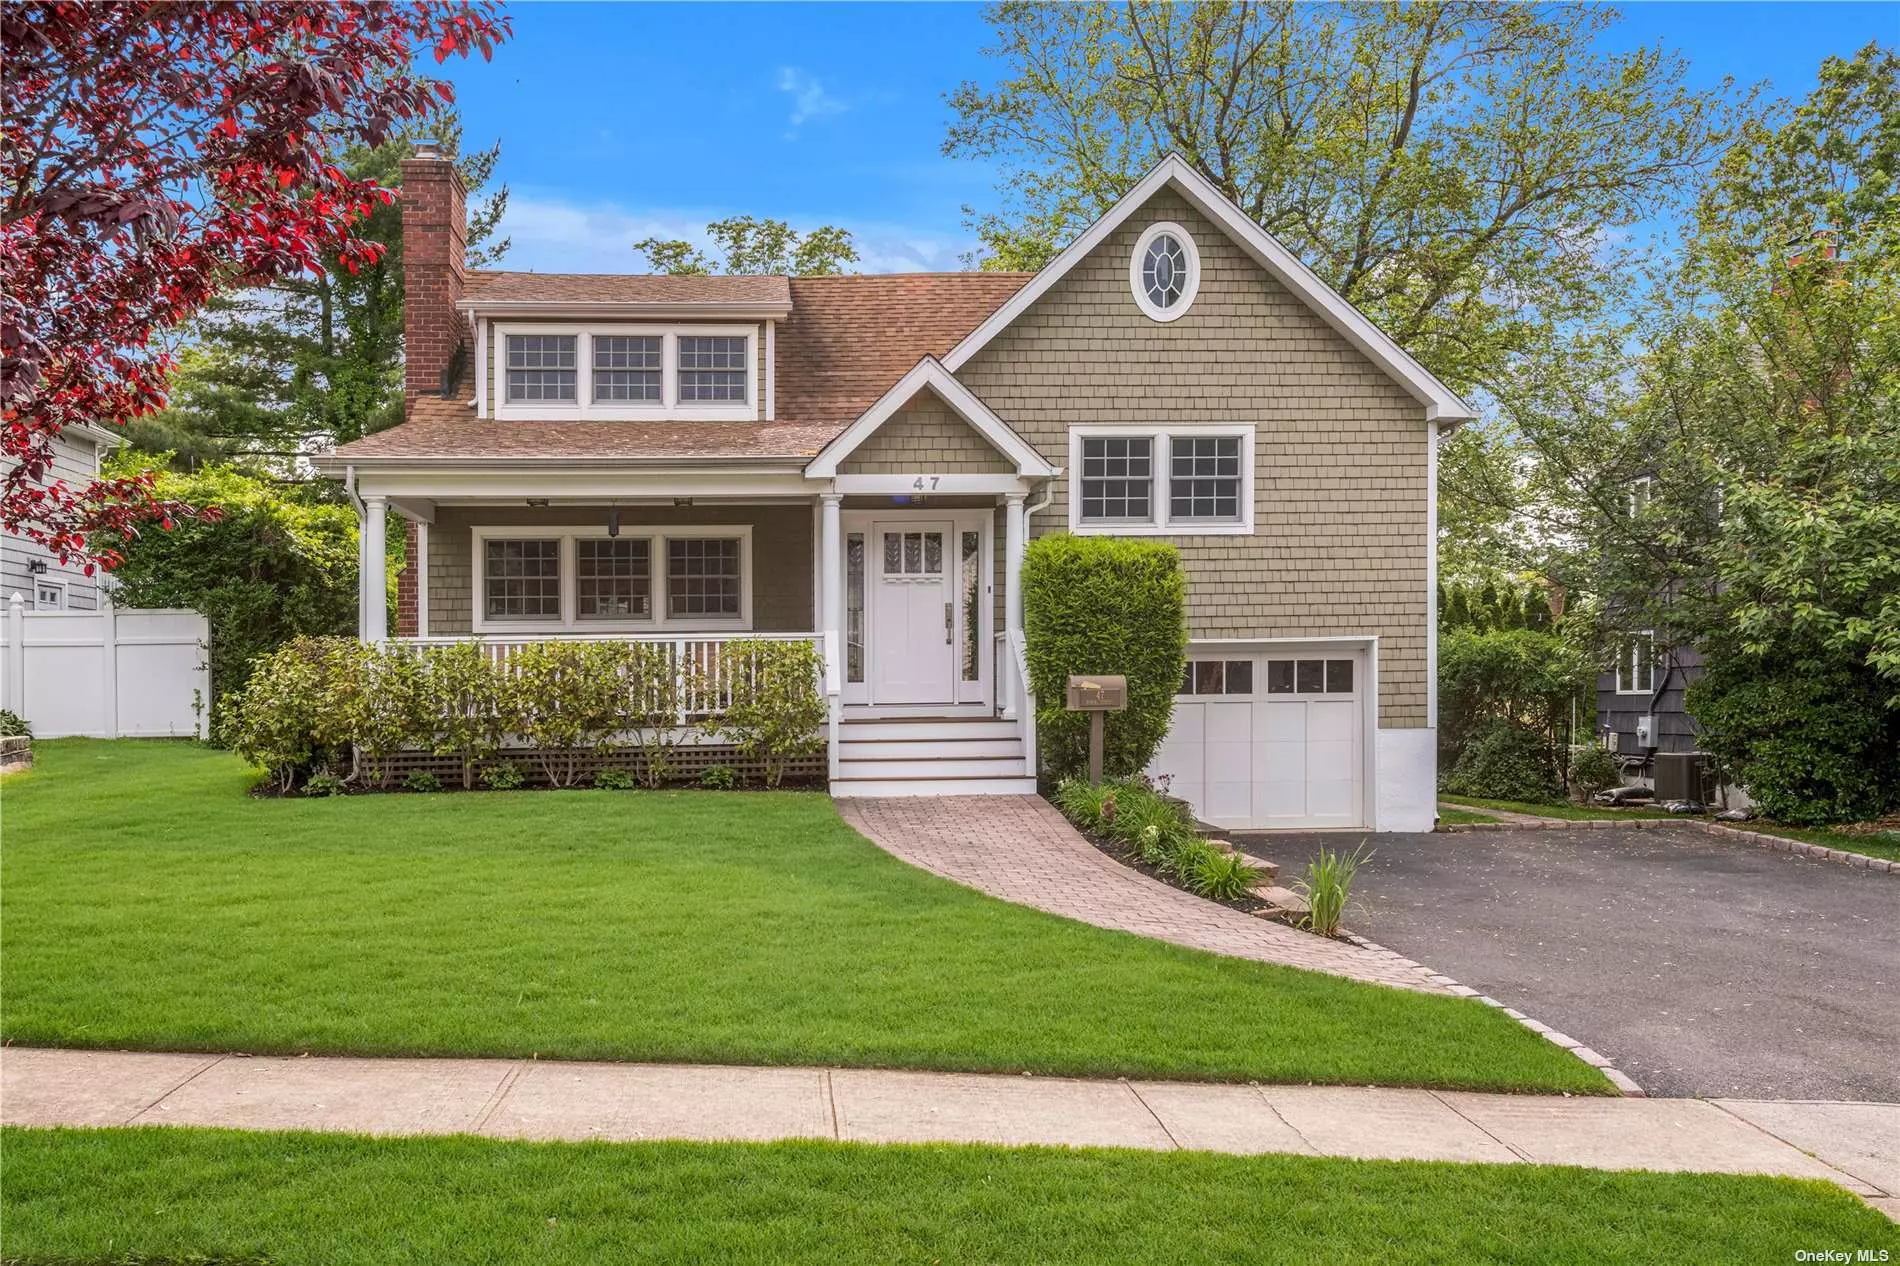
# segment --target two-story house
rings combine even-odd
[[[1191,665],[1156,766],[1207,820],[1226,826],[1428,830],[1434,819],[1435,452],[1439,431],[1473,415],[1467,406],[1180,159],[1168,159],[1041,272],[819,277],[576,275],[464,270],[464,190],[450,162],[426,152],[404,165],[407,420],[321,459],[363,508],[365,552],[380,558],[387,511],[407,523],[410,562],[399,582],[397,637],[481,639],[498,647],[533,638],[594,636],[672,639],[685,655],[734,635],[812,638],[824,649],[834,795],[959,794],[1034,790],[1034,731],[1023,666],[1021,556],[1031,537],[1059,531],[1160,536],[1178,545],[1187,569]],[[374,585],[363,593],[363,636],[385,636],[386,596]]]
[[[100,605],[100,575],[88,575],[82,564],[62,560],[45,547],[16,533],[0,533],[0,603],[19,593],[28,611],[93,611]],[[45,483],[61,482],[74,489],[84,488],[99,476],[102,455],[124,441],[116,434],[96,425],[69,426],[52,440],[51,461],[44,475]]]

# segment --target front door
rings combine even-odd
[[[874,581],[872,598],[870,655],[872,702],[879,704],[949,704],[956,700],[955,612],[953,578],[952,523],[904,519],[874,523],[871,538]]]

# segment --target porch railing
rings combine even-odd
[[[747,670],[744,662],[721,653],[728,644],[753,641],[812,642],[825,654],[825,635],[814,633],[731,633],[651,634],[587,634],[440,636],[394,638],[392,644],[421,647],[472,642],[481,648],[494,666],[507,673],[514,656],[527,646],[543,642],[632,642],[662,647],[667,661],[673,667],[679,724],[684,727],[697,717],[716,716],[730,706],[734,681]],[[820,686],[828,689],[830,673],[828,666]]]
[[[1039,776],[1036,743],[1036,723],[1037,701],[1031,685],[1026,662],[1026,643],[1021,629],[1011,629],[999,636],[1004,654],[997,656],[999,677],[1008,692],[1006,716],[1013,710],[1024,754],[1024,774],[1029,777]]]

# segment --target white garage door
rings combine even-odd
[[[1265,654],[1215,657],[1192,652],[1170,730],[1151,767],[1151,773],[1169,775],[1173,792],[1188,801],[1202,820],[1225,828],[1364,827],[1363,655]]]

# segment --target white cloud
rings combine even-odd
[[[849,108],[846,102],[829,94],[818,79],[808,72],[796,67],[782,67],[778,73],[777,88],[791,96],[793,107],[789,122],[793,128],[813,118],[842,113]]]
[[[499,231],[514,243],[499,267],[547,272],[637,273],[649,268],[645,258],[632,251],[633,243],[651,236],[686,240],[706,248],[705,224],[741,212],[730,208],[627,208],[611,203],[577,204],[553,195],[516,190]],[[974,240],[935,227],[875,221],[845,221],[861,254],[858,270],[869,273],[958,270],[960,254],[974,248]],[[789,219],[795,227],[806,228],[825,222],[823,217],[784,215],[769,208],[761,213]]]

